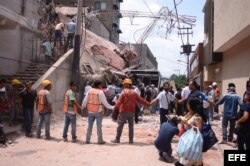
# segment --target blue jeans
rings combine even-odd
[[[90,142],[90,139],[92,134],[92,130],[95,119],[96,119],[97,129],[98,141],[99,143],[103,141],[102,130],[102,112],[98,112],[96,113],[88,113],[88,127],[87,131],[86,142]]]
[[[56,47],[56,42],[59,41],[61,47],[62,45],[62,31],[60,30],[55,30],[54,44],[54,47]]]
[[[67,39],[64,49],[65,53],[66,52],[68,48],[68,45],[71,49],[73,47],[73,43],[74,35],[76,34],[72,33],[68,33]]]
[[[24,125],[26,134],[32,133],[31,132],[32,118],[33,113],[33,109],[25,108],[23,108],[24,120]]]
[[[222,128],[223,140],[227,141],[227,139],[227,137],[230,142],[232,139],[233,141],[233,135],[235,128],[236,121],[235,117],[228,117],[224,115],[223,114],[222,124]],[[228,123],[230,123],[229,133],[228,138],[227,136],[227,131]]]
[[[50,65],[51,56],[49,55],[45,55],[45,63],[49,65]]]
[[[50,115],[51,117],[50,113],[39,113],[39,119],[37,127],[37,137],[40,137],[41,134],[41,130],[43,122],[45,122],[45,134],[46,138],[49,138],[50,136]]]
[[[72,138],[76,138],[76,115],[71,114],[67,113],[66,112],[65,119],[63,134],[63,138],[67,138],[68,126],[69,128],[70,122],[71,124],[71,130]]]

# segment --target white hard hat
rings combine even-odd
[[[213,81],[212,86],[217,86],[217,84],[218,83],[214,82]]]

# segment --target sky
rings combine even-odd
[[[187,67],[186,62],[187,60],[185,54],[180,54],[182,42],[181,38],[178,34],[178,29],[174,28],[171,32],[166,34],[166,24],[162,21],[158,21],[154,28],[144,42],[148,45],[151,51],[156,58],[158,63],[158,69],[164,77],[169,77],[173,74],[186,74],[186,69]],[[190,44],[195,44],[193,51],[199,42],[203,42],[204,35],[203,20],[204,16],[202,10],[206,0],[175,0],[177,4],[177,10],[179,15],[195,16],[196,18],[195,27],[194,25],[191,31],[194,33],[189,38]],[[152,18],[143,18],[135,17],[131,25],[131,18],[127,17],[123,17],[120,21],[120,27],[122,31],[122,34],[120,34],[120,41],[125,42],[136,43],[144,30],[153,20]],[[162,7],[166,7],[171,11],[174,7],[174,0],[124,0],[121,4],[121,11],[135,11],[148,12],[153,14],[157,14],[157,13]],[[183,36],[184,45],[187,43],[187,37]],[[180,24],[180,27],[190,27],[186,24]],[[178,62],[177,60],[180,60],[184,62]],[[179,26],[176,23],[175,27]]]

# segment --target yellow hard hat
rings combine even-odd
[[[132,82],[131,79],[124,79],[123,82],[123,84],[131,84],[132,86]]]
[[[47,86],[53,83],[49,80],[44,80],[42,83],[43,88],[44,87],[48,87]]]
[[[22,83],[17,79],[13,79],[12,81],[12,85],[18,85]]]

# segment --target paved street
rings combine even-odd
[[[77,132],[79,141],[76,143],[70,143],[71,139],[66,143],[62,141],[62,135],[63,121],[58,119],[60,122],[53,124],[51,134],[55,139],[47,142],[43,137],[39,140],[35,138],[27,138],[21,133],[10,136],[13,141],[13,145],[9,145],[5,148],[0,148],[0,157],[2,166],[8,166],[15,165],[24,166],[35,165],[39,166],[48,165],[56,165],[65,166],[70,164],[75,166],[80,165],[96,166],[97,165],[117,165],[122,166],[129,165],[133,166],[134,165],[149,166],[174,165],[172,164],[167,164],[159,160],[156,148],[154,147],[153,142],[158,132],[159,116],[144,116],[143,121],[139,124],[135,126],[135,143],[132,145],[128,143],[128,129],[126,125],[121,140],[121,144],[116,144],[110,143],[110,140],[114,138],[117,124],[111,121],[111,119],[105,118],[103,122],[103,132],[104,138],[108,143],[104,145],[97,145],[97,138],[96,129],[94,126],[91,142],[93,144],[85,144],[85,139],[87,124],[86,118],[78,117],[78,121]],[[232,149],[232,145],[215,145],[211,150],[203,154],[205,166],[215,165],[218,166],[223,165],[223,160],[222,149]],[[220,133],[219,122],[217,119],[213,124],[214,129],[220,139]],[[177,158],[175,151],[178,141],[178,137],[174,137],[172,145],[173,145],[173,155]]]

